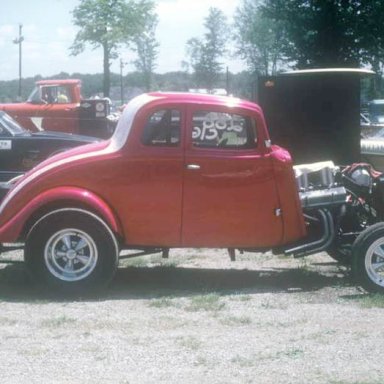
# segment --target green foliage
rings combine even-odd
[[[190,62],[194,72],[196,84],[197,87],[202,87],[210,89],[214,88],[217,84],[218,79],[223,69],[223,65],[220,60],[226,52],[226,44],[228,37],[228,27],[226,18],[222,11],[216,8],[210,8],[209,14],[205,20],[204,26],[207,30],[204,36],[204,39],[192,38],[187,43],[187,54],[190,58]]]
[[[384,2],[375,0],[362,1],[358,0],[265,0],[262,10],[264,15],[278,23],[281,28],[281,41],[283,45],[282,53],[299,68],[330,67],[355,67],[365,63],[374,66],[375,61],[382,62],[383,57],[384,29],[383,25],[384,11]],[[381,64],[376,64],[377,69]]]
[[[162,74],[152,73],[152,89],[165,92],[168,91],[185,92],[195,86],[195,80],[192,74],[180,71],[175,71]],[[103,74],[86,74],[76,73],[70,74],[63,72],[44,79],[73,78],[82,80],[82,97],[88,98],[97,94],[102,94],[103,90]],[[237,74],[229,73],[228,79],[229,91],[235,96],[250,99],[252,98],[252,75],[245,71]],[[123,77],[123,85],[126,92],[124,101],[128,101],[138,93],[145,92],[146,88],[145,80],[140,72],[130,72]],[[18,92],[18,79],[7,81],[0,81],[0,102],[11,102],[16,101]],[[110,77],[111,90],[110,95],[112,99],[120,101],[120,84],[121,78],[119,74],[111,72]],[[36,81],[43,79],[39,74],[37,76],[23,79],[22,84],[22,100],[26,100],[28,96],[33,89]],[[226,87],[227,79],[225,74],[221,74],[216,83],[217,86],[221,88]]]
[[[81,0],[80,4],[73,10],[73,21],[76,26],[80,28],[71,47],[71,54],[76,55],[84,51],[87,43],[94,49],[101,47],[103,51],[103,62],[104,76],[103,91],[105,96],[109,96],[110,80],[110,68],[111,60],[118,56],[118,48],[123,44],[130,44],[136,36],[142,34],[145,30],[148,20],[151,16],[154,6],[153,0],[140,0],[136,1],[132,0],[127,1],[123,0]]]
[[[282,45],[282,31],[280,23],[262,14],[261,7],[261,1],[247,0],[243,0],[242,4],[237,9],[234,18],[234,26],[235,32],[233,37],[236,43],[236,52],[247,64],[249,70],[253,73],[265,75],[275,74],[282,65],[284,61]]]
[[[147,28],[146,32],[136,36],[133,40],[134,40],[134,50],[137,54],[137,58],[134,62],[135,67],[142,75],[145,86],[146,91],[150,91],[152,87],[153,75],[154,70],[156,66],[156,59],[158,54],[158,50],[159,44],[156,40],[155,35],[156,28],[158,21],[157,16],[153,15],[147,19]]]

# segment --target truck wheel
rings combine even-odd
[[[370,292],[379,292],[384,293],[384,223],[376,223],[362,232],[361,232],[353,244],[352,249],[352,272],[358,283],[365,289]]]
[[[99,217],[89,212],[77,209],[55,211],[45,216],[36,223],[28,235],[25,247],[25,259],[28,269],[35,281],[62,293],[82,293],[101,288],[113,278],[118,265],[118,247],[115,237],[110,229]]]

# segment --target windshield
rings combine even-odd
[[[13,119],[7,114],[3,111],[0,111],[0,130],[3,131],[10,133],[12,136],[26,133],[25,129],[24,129]]]
[[[40,103],[41,101],[40,89],[39,87],[35,87],[31,93],[27,100],[27,102],[34,103]]]

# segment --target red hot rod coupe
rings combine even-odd
[[[381,178],[358,166],[346,173],[329,163],[293,167],[291,158],[287,150],[271,144],[262,111],[257,105],[240,99],[206,95],[153,93],[139,96],[128,104],[111,139],[73,149],[44,161],[14,183],[0,204],[0,242],[4,251],[14,243],[24,243],[24,260],[31,274],[36,280],[61,291],[81,292],[101,286],[112,279],[117,267],[120,251],[130,249],[148,252],[176,247],[205,247],[228,248],[233,257],[235,249],[254,251],[271,250],[301,256],[327,250],[336,258],[345,258],[352,263],[360,284],[369,290],[384,291],[384,224],[380,223]]]

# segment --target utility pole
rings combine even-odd
[[[124,95],[123,78],[123,72],[124,64],[125,64],[121,58],[120,59],[120,85],[121,101],[121,105],[125,104],[124,103]]]
[[[22,35],[22,31],[23,25],[21,24],[19,24],[19,37],[13,40],[14,43],[19,45],[19,87],[18,94],[19,100],[21,100],[22,86],[22,43],[24,39],[24,38]]]
[[[227,95],[231,94],[229,92],[229,68],[227,65],[226,70],[226,89]]]

